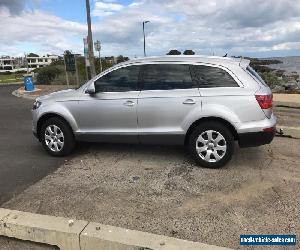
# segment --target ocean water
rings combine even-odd
[[[281,69],[290,72],[294,71],[299,73],[297,74],[300,74],[300,56],[295,56],[293,57],[280,57],[268,58],[271,59],[275,59],[279,60],[283,62],[282,64],[273,64],[267,66],[274,69]]]

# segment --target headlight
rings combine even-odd
[[[41,106],[42,102],[40,101],[35,101],[33,105],[33,110],[37,109]]]

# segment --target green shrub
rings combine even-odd
[[[63,70],[58,66],[47,66],[49,67],[40,68],[37,73],[36,82],[38,84],[44,85],[48,85],[52,83],[52,82],[57,76],[63,72]]]
[[[260,72],[260,74],[264,81],[271,87],[279,84],[279,86],[282,82],[283,81],[279,79],[274,72]]]

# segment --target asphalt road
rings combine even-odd
[[[0,86],[0,205],[50,173],[54,171],[64,162],[65,158],[55,158],[50,156],[44,151],[39,143],[34,137],[31,131],[31,107],[33,102],[34,101],[16,97],[11,95],[11,92],[17,88],[17,85],[12,85],[8,86]]]

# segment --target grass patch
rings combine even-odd
[[[11,74],[0,74],[0,84],[3,83],[7,83],[16,82],[23,81],[23,72],[22,74],[18,73],[14,74],[13,73]]]

